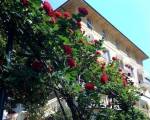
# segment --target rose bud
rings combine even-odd
[[[90,82],[85,84],[85,89],[88,90],[94,90],[94,86],[96,86],[92,83]]]
[[[102,84],[106,84],[108,81],[108,75],[105,73],[104,72],[101,76],[100,81]]]

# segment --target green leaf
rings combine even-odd
[[[68,38],[64,36],[60,35],[58,36],[60,40],[64,42],[64,44],[70,44],[70,42]]]

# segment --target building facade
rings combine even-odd
[[[150,73],[149,73],[145,71],[144,72],[144,76],[143,74],[144,78],[143,76],[143,81],[140,83],[142,96],[141,97],[138,104],[140,105],[138,105],[140,110],[141,110],[145,113],[150,117]]]

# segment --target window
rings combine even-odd
[[[93,29],[92,22],[91,20],[87,18],[87,27],[92,30]]]
[[[139,84],[142,83],[143,83],[143,78],[142,73],[141,75],[138,71],[137,76],[138,74],[138,80]]]
[[[131,69],[130,67],[130,71],[131,77],[134,77],[134,68],[132,67]]]
[[[117,49],[120,49],[120,45],[118,41],[115,41],[115,45]]]
[[[127,47],[126,50],[126,54],[130,57],[129,49]]]
[[[103,29],[101,33],[100,31],[100,34],[102,37],[103,40],[106,36],[106,33]]]
[[[120,63],[119,66],[120,68],[124,69],[124,64],[122,60],[120,60],[119,63]]]
[[[125,65],[126,73],[129,77],[134,77],[134,69],[131,65],[127,64]]]
[[[142,65],[143,63],[141,62],[143,61],[137,58],[137,60],[136,60],[138,64]]]
[[[111,62],[110,61],[110,54],[108,50],[105,50],[103,53],[102,57],[106,60],[107,63]]]

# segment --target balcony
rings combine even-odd
[[[145,77],[144,79],[139,81],[140,85],[140,87],[141,87],[143,91],[149,90],[150,92],[150,79],[149,79]]]
[[[149,117],[150,117],[150,97],[146,96],[148,95],[145,95],[141,96],[141,97],[139,101],[138,109],[142,111],[144,113]],[[137,107],[137,106],[136,105],[136,107]]]
[[[144,114],[150,118],[150,110],[148,110],[141,108],[137,108],[144,113]]]

